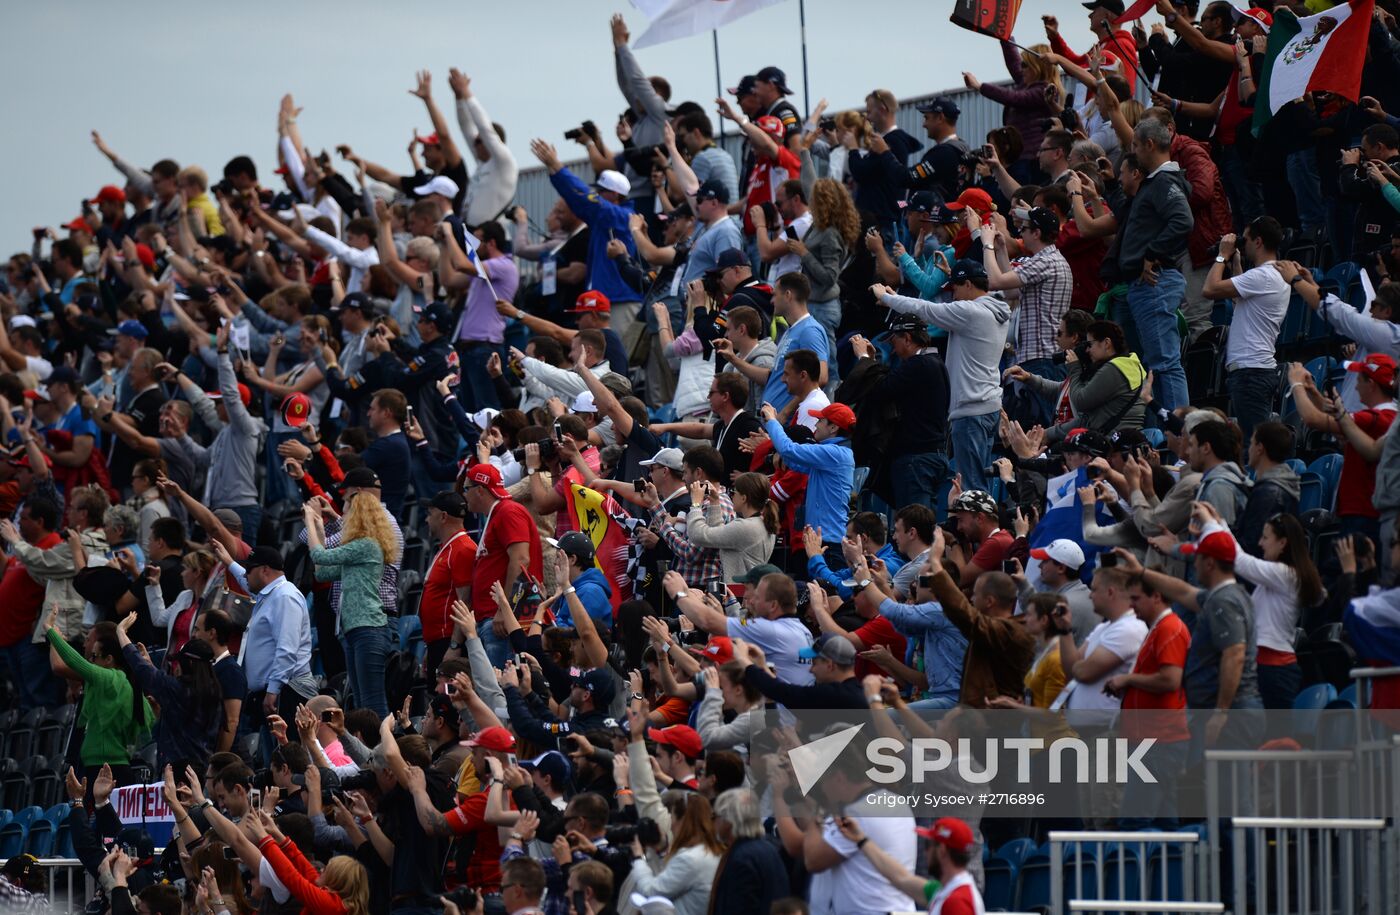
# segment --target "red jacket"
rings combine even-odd
[[[1126,80],[1131,91],[1135,93],[1138,61],[1138,53],[1135,41],[1129,31],[1119,30],[1112,33],[1109,39],[1099,41],[1095,46],[1122,62],[1121,74]],[[1050,37],[1050,43],[1054,52],[1085,68],[1089,66],[1088,56],[1072,52],[1059,33],[1055,32]]]
[[[316,884],[319,874],[305,858],[293,842],[286,840],[280,845],[267,835],[259,843],[259,849],[276,874],[278,879],[303,906],[303,915],[346,915],[347,909],[341,895]]]
[[[1194,226],[1188,237],[1188,252],[1192,265],[1198,268],[1211,262],[1210,249],[1219,242],[1222,235],[1232,231],[1231,211],[1218,170],[1207,147],[1201,142],[1178,133],[1174,137],[1170,153],[1171,159],[1179,164],[1191,187],[1188,200],[1194,220]]]

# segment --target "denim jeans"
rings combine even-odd
[[[258,504],[240,506],[231,506],[230,510],[236,513],[241,520],[243,525],[242,538],[249,546],[256,546],[258,541],[258,531],[263,514],[263,507]]]
[[[32,643],[27,633],[22,640],[13,645],[0,648],[0,669],[5,670],[19,693],[18,711],[24,712],[39,706],[51,706],[63,704],[63,684],[54,676],[50,667],[48,642]]]
[[[1292,709],[1302,684],[1302,675],[1301,668],[1296,662],[1288,665],[1270,665],[1258,664],[1257,671],[1259,689],[1265,709],[1284,710]]]
[[[1186,280],[1179,269],[1165,267],[1160,269],[1157,283],[1153,286],[1136,279],[1129,285],[1128,305],[1141,342],[1143,360],[1155,375],[1155,401],[1169,410],[1188,405],[1190,401],[1184,370],[1181,361],[1181,341],[1177,326],[1177,310],[1184,298]]]
[[[1229,372],[1226,378],[1226,386],[1229,396],[1230,413],[1235,417],[1241,428],[1243,442],[1248,446],[1255,426],[1268,420],[1273,411],[1273,405],[1278,386],[1278,371],[1273,369],[1253,368],[1242,368]]]
[[[1326,221],[1326,208],[1316,167],[1316,153],[1313,146],[1287,154],[1285,162],[1287,178],[1294,195],[1296,207],[1302,231],[1308,233],[1321,229]]]
[[[352,695],[354,707],[370,709],[382,718],[388,715],[385,681],[386,660],[390,650],[390,630],[388,626],[364,626],[345,631],[341,637],[346,655],[349,688]]]
[[[501,405],[497,397],[494,384],[486,368],[490,356],[494,353],[498,354],[504,364],[508,357],[502,345],[481,341],[458,341],[456,347],[460,358],[461,378],[458,388],[458,396],[463,406],[469,414],[487,407],[500,409]]]
[[[953,438],[953,456],[954,470],[962,476],[962,487],[964,491],[976,490],[989,491],[989,482],[984,472],[992,459],[992,447],[998,430],[1000,415],[1000,410],[984,414],[959,418],[951,420],[951,430]]]
[[[1037,358],[1022,362],[1021,367],[1032,374],[1044,378],[1059,381],[1067,376],[1066,366],[1062,363],[1057,365],[1051,358]],[[1040,414],[1036,417],[1037,423],[1047,428],[1052,425],[1056,406],[1059,397],[1058,392],[1048,397],[1035,393],[1032,400],[1040,407]]]
[[[894,458],[891,463],[892,491],[895,504],[899,508],[916,503],[932,508],[936,505],[939,488],[948,476],[949,462],[946,455],[941,453],[920,453],[903,455]]]
[[[482,646],[489,660],[494,668],[502,668],[512,651],[508,637],[496,636],[493,627],[494,618],[484,620],[478,621],[478,631]]]

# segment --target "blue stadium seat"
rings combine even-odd
[[[1051,906],[1051,880],[1050,858],[1048,844],[1027,857],[1018,872],[1017,881],[1016,908],[1022,911]]]
[[[72,843],[72,838],[69,832],[67,820],[70,812],[70,803],[60,803],[49,808],[44,814],[44,818],[51,821],[54,825],[51,854],[56,857],[75,857]]]
[[[24,852],[28,833],[32,822],[43,817],[43,812],[41,808],[30,806],[16,812],[13,819],[0,829],[0,858],[7,859]]]
[[[1143,847],[1133,843],[1115,843],[1105,845],[1103,862],[1104,882],[1104,894],[1106,899],[1137,900],[1141,897],[1140,887],[1143,864]],[[1157,843],[1146,846],[1146,858],[1150,860]],[[1120,866],[1122,874],[1120,882]]]
[[[1322,480],[1325,499],[1323,507],[1331,508],[1335,501],[1335,496],[1339,483],[1343,462],[1342,454],[1333,453],[1319,456],[1308,466],[1308,472],[1315,474]]]
[[[1310,471],[1306,471],[1300,475],[1299,513],[1328,507],[1323,479],[1317,474]]]
[[[1359,690],[1356,682],[1354,682],[1338,693],[1338,699],[1347,700],[1351,702],[1355,708],[1359,703]]]
[[[1277,342],[1279,347],[1287,350],[1295,346],[1304,335],[1307,325],[1310,310],[1306,302],[1299,295],[1293,294],[1290,299]]]
[[[1067,898],[1090,900],[1099,899],[1098,884],[1098,869],[1101,863],[1098,855],[1100,847],[1097,843],[1067,843],[1065,847],[1064,862],[1064,885]],[[1076,884],[1077,873],[1080,881]]]
[[[1284,463],[1295,471],[1300,476],[1307,470],[1306,465],[1301,459],[1295,458],[1287,458]]]
[[[1296,735],[1310,735],[1316,733],[1320,719],[1320,713],[1329,703],[1337,698],[1337,689],[1331,683],[1320,683],[1304,688],[1296,697],[1293,706],[1293,728]]]
[[[1144,436],[1154,449],[1164,447],[1165,445],[1165,434],[1160,428],[1154,427],[1149,427],[1142,430]]]
[[[24,851],[38,858],[51,857],[56,823],[45,816],[40,816],[31,822],[25,841]]]
[[[983,902],[986,911],[1009,911],[1015,903],[1016,880],[1019,869],[1015,863],[1003,857],[999,853],[994,855],[984,863],[984,881]]]
[[[12,821],[14,816],[13,812],[8,809],[0,809],[0,828]]]

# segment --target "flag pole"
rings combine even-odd
[[[807,44],[805,30],[805,0],[799,0],[799,14],[803,79],[804,99],[804,119],[810,115],[810,95],[808,77]]]
[[[720,66],[720,61],[717,28],[712,31],[712,39],[716,86],[716,98],[723,98],[723,89]],[[719,139],[723,141],[725,137],[725,128],[724,124],[725,118],[719,118]]]

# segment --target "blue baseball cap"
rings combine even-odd
[[[980,261],[969,258],[961,258],[953,264],[949,283],[954,284],[979,279],[984,280],[988,277],[984,264]]]
[[[942,114],[951,121],[956,121],[960,114],[960,107],[950,99],[942,97],[935,97],[916,106],[918,112],[924,114],[931,113]]]
[[[452,321],[451,309],[445,302],[435,301],[423,306],[414,306],[413,310],[417,319],[433,323],[441,332],[446,333],[451,329]]]
[[[123,320],[117,327],[109,332],[114,335],[124,335],[143,340],[147,338],[149,333],[146,327],[138,321],[133,319]]]

